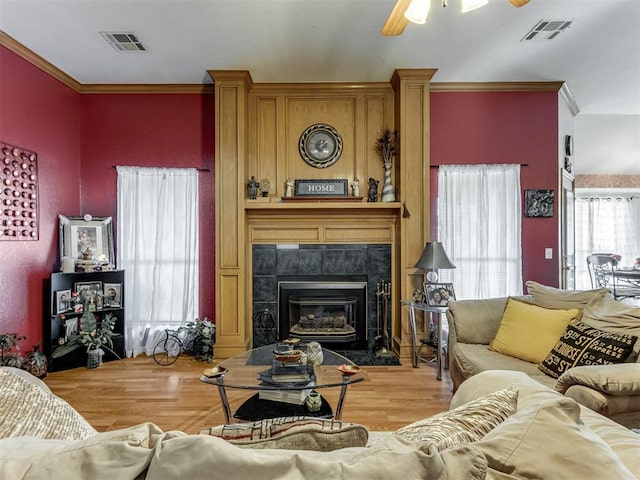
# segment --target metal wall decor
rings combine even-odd
[[[299,141],[299,152],[305,162],[309,165],[316,168],[326,168],[336,163],[342,153],[343,147],[342,138],[335,128],[326,124],[315,124],[308,127],[301,135]]]
[[[552,217],[554,208],[554,190],[525,190],[525,217]]]
[[[38,240],[39,234],[38,185],[37,154],[22,148],[2,142],[0,142],[0,240]]]

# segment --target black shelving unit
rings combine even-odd
[[[80,348],[59,358],[52,358],[51,354],[59,346],[58,339],[64,335],[64,326],[66,321],[70,319],[79,319],[84,313],[71,311],[58,312],[57,299],[56,293],[67,290],[74,291],[76,283],[100,282],[104,284],[120,284],[120,299],[119,306],[104,306],[92,312],[97,316],[100,322],[105,315],[111,313],[116,319],[114,330],[116,334],[112,339],[114,346],[113,350],[123,359],[125,354],[124,336],[125,328],[124,290],[124,270],[107,271],[84,273],[54,273],[45,281],[44,296],[43,352],[48,358],[49,371],[57,371],[86,366],[86,349]],[[106,349],[103,361],[112,361],[118,358]]]

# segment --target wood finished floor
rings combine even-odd
[[[107,363],[96,369],[80,368],[47,374],[45,381],[52,391],[67,401],[99,431],[113,430],[145,422],[153,422],[165,431],[178,430],[192,434],[211,426],[225,423],[217,388],[199,381],[201,372],[212,365],[195,361],[193,357],[182,355],[173,366],[158,366],[151,357],[144,356]],[[446,370],[442,381],[437,381],[434,364],[421,363],[420,368],[412,368],[409,361],[404,366],[362,367],[366,380],[349,387],[343,411],[343,420],[362,424],[371,430],[391,431],[416,420],[447,410],[452,396],[452,386]],[[227,389],[232,411],[255,392]],[[322,393],[335,408],[339,389],[322,389]]]

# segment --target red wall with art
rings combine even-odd
[[[58,213],[63,212],[75,212],[79,208],[81,157],[79,137],[81,113],[81,95],[0,45],[0,141],[38,153],[39,224],[39,237],[37,241],[0,241],[0,333],[16,332],[28,336],[22,347],[26,350],[42,341],[43,295],[43,282],[57,266],[58,248]]]
[[[84,94],[82,98],[82,177],[80,214],[90,213],[95,216],[112,216],[115,223],[117,210],[117,174],[114,167],[118,165],[127,166],[186,168],[197,168],[205,170],[199,174],[200,222],[200,317],[214,318],[215,308],[214,297],[215,261],[213,156],[214,152],[214,102],[212,94]]]
[[[532,280],[548,285],[559,286],[558,252],[559,234],[558,229],[557,190],[559,170],[558,161],[558,94],[553,91],[529,92],[432,92],[430,97],[431,153],[431,166],[459,164],[521,164],[521,187],[523,194],[526,189],[553,189],[556,194],[553,218],[522,218],[523,281]],[[437,235],[437,168],[431,168],[431,221],[430,230],[433,241]],[[553,247],[554,259],[544,259],[545,247]]]

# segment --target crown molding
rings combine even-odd
[[[475,92],[482,91],[501,92],[524,91],[553,91],[558,92],[564,84],[564,82],[432,82],[429,89],[433,92]]]

